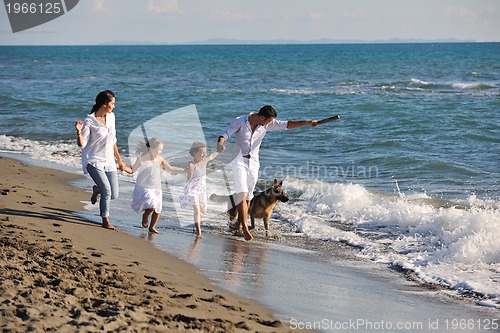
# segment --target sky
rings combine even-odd
[[[0,7],[0,45],[91,45],[122,42],[172,44],[200,42],[212,39],[234,39],[246,41],[289,40],[307,41],[321,39],[374,41],[397,39],[440,40],[444,39],[473,40],[480,42],[500,42],[500,0],[244,0],[80,0],[76,7],[62,16],[39,26],[17,33],[12,33],[5,6]]]

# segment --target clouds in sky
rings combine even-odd
[[[105,4],[104,0],[96,0],[93,2],[93,6],[92,9],[97,12],[105,12],[106,10]]]
[[[177,0],[150,0],[148,1],[147,2],[147,8],[149,12],[154,14],[175,13],[182,14],[182,13],[179,8],[179,5]]]
[[[180,43],[218,38],[249,40],[275,40],[280,39],[311,40],[323,38],[343,40],[355,39],[368,41],[393,38],[430,40],[451,38],[482,41],[500,41],[500,0],[422,0],[417,1],[403,0],[307,0],[153,0],[82,0],[72,11],[57,19],[38,27],[15,34],[11,32],[5,9],[0,9],[0,45],[21,44],[97,44],[115,41],[166,43]]]

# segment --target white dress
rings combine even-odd
[[[206,208],[207,204],[206,176],[206,166],[201,167],[194,167],[192,178],[186,186],[184,191],[184,195],[181,196],[181,208],[190,208],[197,203],[201,209]]]
[[[154,209],[156,213],[160,214],[162,209],[161,171],[161,161],[144,161],[139,157],[141,163],[137,171],[137,175],[135,187],[133,192],[131,206],[135,212],[140,213],[147,209]]]

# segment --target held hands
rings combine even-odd
[[[131,168],[128,167],[123,161],[119,160],[118,163],[119,169],[122,171],[124,171],[128,173],[133,173],[128,171],[129,169],[131,172]]]
[[[129,174],[133,174],[134,173],[132,168],[125,165],[122,170],[120,167],[120,170],[125,172]]]
[[[219,153],[219,154],[225,151],[226,149],[226,148],[223,143],[218,143],[217,146],[217,153]]]

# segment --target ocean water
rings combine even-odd
[[[79,173],[80,152],[75,143],[74,120],[83,118],[90,111],[96,94],[103,89],[115,90],[118,144],[124,156],[133,156],[131,134],[143,124],[176,110],[195,110],[198,118],[197,133],[209,143],[215,143],[218,135],[234,117],[256,110],[267,103],[275,106],[279,119],[320,119],[340,113],[341,120],[312,129],[305,128],[268,133],[261,149],[260,188],[266,188],[274,178],[281,179],[291,198],[290,203],[277,205],[271,226],[276,244],[284,237],[293,248],[295,239],[346,244],[360,257],[380,263],[381,267],[398,267],[412,272],[419,281],[448,288],[451,293],[475,297],[480,305],[500,308],[500,99],[500,43],[467,43],[462,44],[284,45],[0,47],[0,150],[4,153],[22,154],[39,161],[50,161]],[[183,179],[166,175],[164,191],[166,208],[158,229],[183,231],[191,228],[189,214],[179,214],[171,200],[182,189]],[[137,217],[132,215],[127,200],[133,188],[133,177],[121,175],[122,199],[112,207],[132,234]],[[227,223],[222,217],[223,206],[212,203],[203,223],[204,232],[227,237]],[[156,129],[167,144],[190,126],[167,127]],[[163,155],[171,162],[181,164],[187,161],[188,155],[167,148]],[[216,163],[210,180],[216,191],[223,189]],[[160,234],[155,241],[161,246],[162,239]]]

